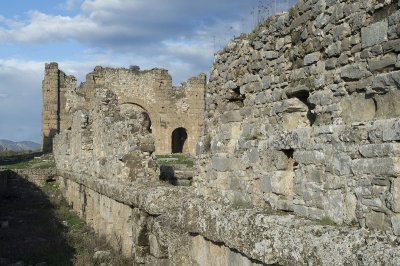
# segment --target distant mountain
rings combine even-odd
[[[8,140],[0,140],[0,151],[3,150],[21,151],[26,150],[39,150],[41,147],[41,145],[37,143],[30,141],[26,141],[16,142]]]

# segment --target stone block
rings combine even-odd
[[[274,51],[266,51],[265,53],[265,57],[267,60],[271,60],[276,59],[279,57],[279,53]]]
[[[248,158],[250,163],[257,163],[259,160],[259,154],[257,149],[251,149],[248,153]]]
[[[293,130],[299,128],[303,128],[308,127],[310,126],[310,122],[308,118],[307,117],[307,113],[305,112],[297,112],[293,113],[285,113],[282,117],[281,123],[282,127],[286,130]]]
[[[390,192],[391,196],[390,207],[391,210],[397,213],[400,213],[400,179],[398,178],[394,178],[391,183]]]
[[[351,96],[345,97],[341,100],[340,105],[342,112],[343,123],[347,123],[360,122],[366,121],[373,120],[375,116],[375,104],[372,98],[366,98],[364,94],[357,93],[353,93]]]
[[[357,159],[352,161],[352,172],[356,175],[370,174],[373,175],[396,176],[400,176],[400,164],[399,157],[395,157],[391,158],[379,158]]]
[[[366,226],[369,228],[373,229],[384,230],[382,231],[389,229],[389,225],[387,221],[385,219],[385,214],[381,212],[378,212],[372,211],[366,215]]]
[[[293,210],[293,204],[292,200],[278,200],[275,205],[279,210],[288,211],[292,212]]]
[[[327,49],[327,53],[328,57],[336,57],[340,55],[342,51],[341,44],[340,40],[329,45]],[[331,69],[330,67],[329,69]],[[336,66],[336,63],[335,64]]]
[[[282,102],[275,111],[277,113],[281,113],[285,112],[289,113],[298,112],[306,112],[308,111],[308,107],[301,101],[297,98],[290,98],[292,99],[288,99]]]
[[[197,143],[196,146],[196,155],[200,155],[202,154],[204,150],[204,146],[203,141],[202,143],[201,141]]]
[[[384,93],[388,92],[390,90],[394,90],[399,89],[400,79],[400,71],[395,71],[386,74],[382,74],[375,77],[373,81],[372,88],[372,92]]]
[[[293,210],[295,213],[301,215],[299,216],[307,217],[309,214],[308,208],[306,206],[294,204],[293,206]]]
[[[264,177],[263,186],[263,192],[267,192],[269,190],[273,193],[278,195],[282,195],[288,199],[293,195],[293,182],[294,172],[292,171],[277,171],[266,174]]]
[[[325,161],[325,154],[319,151],[298,151],[296,150],[293,155],[294,161],[298,163],[305,164],[323,164]]]
[[[305,85],[298,85],[300,86],[293,87],[289,87],[285,89],[285,92],[288,97],[295,97],[297,95],[309,92],[311,89],[311,88]]]
[[[318,28],[322,28],[329,22],[330,16],[327,14],[323,13],[319,15],[318,15],[316,19],[315,27]]]
[[[342,191],[334,190],[332,191],[328,191],[326,194],[324,204],[324,209],[325,215],[329,217],[336,223],[341,224],[343,221],[343,196],[341,192]]]
[[[371,199],[362,199],[361,202],[363,205],[370,207],[372,207],[380,209],[382,208],[382,201],[378,198],[375,198]]]
[[[391,40],[382,45],[383,52],[384,54],[388,53],[393,52],[399,53],[400,51],[400,39],[395,39],[397,40]]]
[[[376,102],[376,119],[386,119],[391,118],[400,117],[400,108],[397,107],[400,106],[400,90],[392,90],[387,93],[382,95],[374,95],[374,98]]]
[[[357,63],[356,64],[350,65],[343,68],[342,69],[341,74],[341,78],[346,81],[354,81],[366,78],[372,75],[372,74],[361,65]]]
[[[357,220],[356,211],[357,203],[357,199],[355,195],[351,193],[346,193],[345,197],[344,198],[344,207],[343,211],[344,217],[344,222],[347,224],[352,224],[356,222]]]
[[[321,56],[321,53],[319,52],[313,52],[315,53],[307,54],[304,59],[304,64],[305,66],[313,64],[319,61]]]
[[[324,211],[320,209],[314,208],[308,208],[309,213],[309,217],[312,219],[320,220],[321,219],[325,216]]]
[[[327,190],[329,189],[331,190],[335,190],[340,189],[345,187],[346,183],[346,179],[342,177],[328,173],[326,173],[323,178],[324,183],[324,187],[323,188]]]
[[[333,32],[333,37],[334,41],[340,40],[344,38],[345,37],[349,36],[351,33],[351,28],[349,24],[347,23],[342,23],[341,25],[334,27]]]
[[[269,175],[265,175],[263,176],[262,187],[262,191],[265,193],[270,193],[272,192],[271,181],[270,175],[268,174]]]
[[[394,215],[396,216],[392,216],[391,219],[392,228],[393,232],[396,236],[400,236],[400,215]]]
[[[239,122],[242,121],[242,116],[240,115],[240,111],[236,110],[234,111],[230,111],[223,114],[221,121],[223,123],[235,122]]]
[[[387,39],[388,25],[388,21],[386,20],[382,20],[384,21],[377,22],[361,29],[361,37],[362,47],[365,48],[373,46],[381,43],[388,40]]]
[[[370,158],[377,157],[389,157],[400,156],[400,143],[384,143],[380,144],[372,144],[364,145],[360,146],[359,150],[360,154],[364,157]]]
[[[392,54],[388,54],[388,55],[382,57],[378,59],[374,59],[368,60],[369,67],[370,71],[374,71],[381,70],[385,68],[390,66],[394,66],[396,63],[397,59],[396,55]]]
[[[400,119],[398,118],[394,118],[396,119],[391,119],[385,120],[383,124],[383,128],[382,137],[383,141],[399,141],[400,139]]]
[[[352,82],[346,82],[345,86],[348,92],[351,93],[364,91],[372,85],[373,80],[373,76],[367,78]]]
[[[231,168],[231,161],[230,159],[216,156],[213,156],[212,159],[212,166],[214,170],[221,172],[225,172],[230,170]]]

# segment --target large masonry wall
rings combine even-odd
[[[147,182],[139,179],[127,184],[66,171],[59,170],[57,180],[66,198],[77,213],[101,235],[105,236],[114,247],[120,249],[128,256],[133,256],[135,265],[219,265],[245,265],[249,266],[264,265],[342,265],[346,264],[355,265],[398,265],[400,261],[400,250],[394,237],[380,232],[372,232],[365,229],[316,225],[314,221],[302,219],[293,215],[272,214],[260,209],[236,209],[225,202],[211,201],[195,195],[191,188],[170,186],[159,182]]]
[[[400,18],[399,1],[331,1],[299,0],[291,12],[278,15],[268,22],[268,28],[262,28],[232,41],[215,58],[207,91],[205,121],[205,134],[197,147],[199,176],[194,178],[194,185],[198,193],[209,198],[221,196],[232,202],[246,202],[258,206],[267,206],[315,219],[320,219],[327,216],[339,223],[353,224],[390,231],[400,236]]]

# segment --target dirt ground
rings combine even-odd
[[[0,220],[1,224],[0,233],[0,265],[5,265],[18,262],[22,265],[27,264],[63,263],[58,265],[73,265],[64,262],[72,261],[73,253],[73,249],[68,245],[63,233],[63,225],[55,218],[53,206],[48,196],[33,184],[28,182],[17,175],[11,175],[8,179],[7,190],[0,200]]]
[[[48,183],[42,189],[31,183],[12,172],[7,181],[7,189],[0,193],[0,265],[10,265],[17,266],[33,265],[37,266],[56,265],[132,265],[132,260],[122,258],[118,252],[111,249],[104,240],[96,235],[76,216],[62,199],[61,194],[52,183]],[[107,255],[95,257],[100,252]]]

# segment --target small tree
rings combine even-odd
[[[130,70],[135,71],[140,71],[140,67],[136,65],[130,65],[129,68]]]

